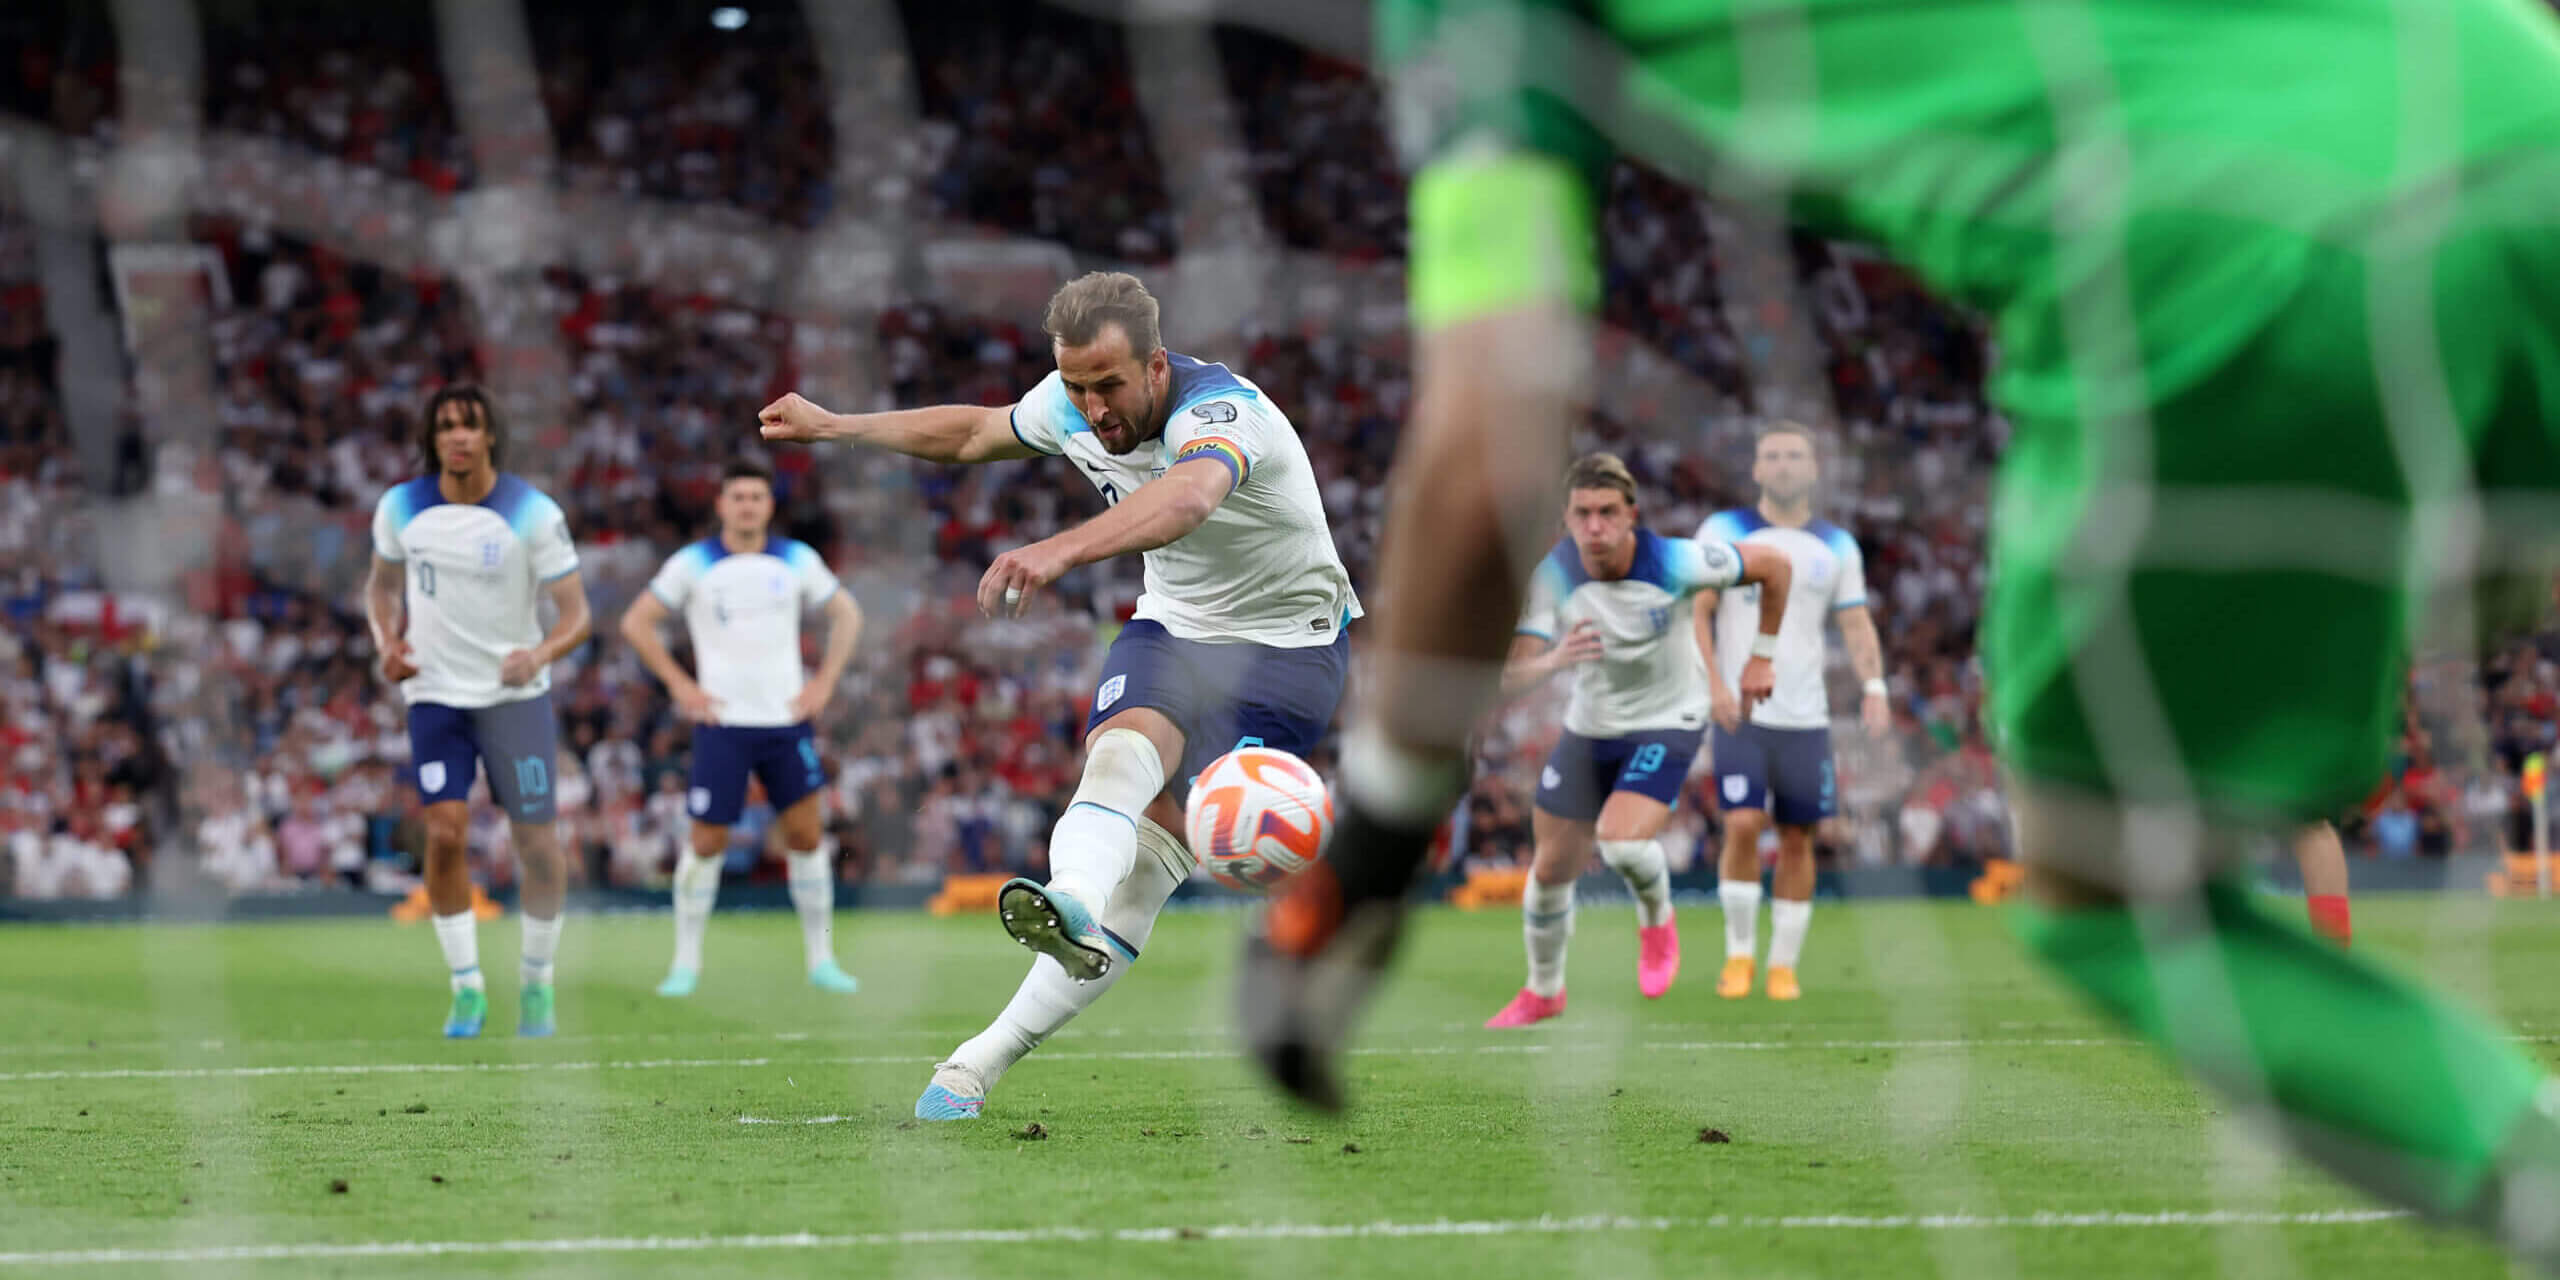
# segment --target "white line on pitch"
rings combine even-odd
[[[1232,1241],[1660,1233],[1678,1230],[1887,1231],[1903,1230],[2194,1229],[2234,1226],[2358,1226],[2399,1220],[2410,1215],[2383,1210],[2337,1210],[2307,1213],[2191,1212],[2102,1212],[2002,1215],[1606,1217],[1396,1222],[1164,1226],[1103,1231],[1072,1227],[778,1235],[603,1237],[474,1241],[395,1241],[256,1245],[158,1249],[99,1249],[0,1253],[0,1266],[244,1262],[358,1258],[512,1254],[552,1255],[884,1248],[1058,1242],[1159,1244]]]
[[[946,1027],[863,1028],[828,1031],[707,1028],[693,1031],[573,1034],[552,1037],[546,1042],[553,1045],[658,1044],[824,1043],[842,1041],[876,1042],[886,1039],[962,1040],[979,1024]],[[311,1050],[320,1049],[415,1048],[421,1037],[253,1041],[214,1039],[187,1041],[148,1039],[44,1043],[0,1046],[0,1058],[69,1057],[91,1054],[164,1052],[174,1048],[213,1053],[282,1049]],[[1069,1042],[1231,1039],[1234,1033],[1230,1027],[1139,1027],[1081,1028],[1056,1042]],[[1456,1034],[1481,1030],[1481,1022],[1451,1022],[1431,1026],[1396,1029],[1406,1034]],[[1811,1023],[1716,1024],[1726,1031],[1802,1030]],[[1552,1034],[1565,1028],[1538,1028],[1532,1034]]]
[[[71,1069],[0,1073],[0,1083],[134,1079],[189,1079],[523,1072],[897,1065],[931,1065],[932,1055],[860,1055],[779,1059],[769,1057],[469,1062],[306,1064],[210,1067]],[[2137,1042],[2102,1038],[2026,1039],[1983,1039],[1767,1041],[1643,1041],[1636,1049],[1655,1052],[1925,1051],[1989,1048],[2067,1048],[2128,1046]],[[1610,1054],[1626,1053],[1628,1046],[1613,1042],[1513,1042],[1426,1046],[1366,1046],[1350,1050],[1354,1056],[1398,1058],[1479,1055]],[[1108,1050],[1041,1053],[1042,1061],[1164,1061],[1229,1059],[1239,1056],[1233,1049]]]
[[[796,1119],[768,1118],[742,1115],[737,1118],[737,1124],[744,1125],[829,1125],[854,1121],[856,1117],[844,1115],[829,1114],[820,1116]]]

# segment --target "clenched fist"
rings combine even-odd
[[[797,442],[806,443],[828,438],[827,424],[833,414],[795,392],[786,394],[764,407],[759,414],[762,437],[768,441]]]

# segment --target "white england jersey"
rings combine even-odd
[[[1580,622],[1594,623],[1604,641],[1603,657],[1571,669],[1571,693],[1564,721],[1566,730],[1585,737],[1611,738],[1648,730],[1703,728],[1707,720],[1708,689],[1687,603],[1697,592],[1730,587],[1741,579],[1741,553],[1730,544],[1669,538],[1638,528],[1636,554],[1627,576],[1610,581],[1590,577],[1572,540],[1561,541],[1534,572],[1518,632],[1558,643]]]
[[[1789,557],[1793,575],[1774,660],[1774,695],[1756,706],[1750,721],[1766,727],[1789,729],[1828,727],[1831,717],[1826,684],[1826,628],[1831,612],[1866,604],[1862,556],[1854,539],[1839,527],[1818,519],[1801,528],[1771,525],[1756,509],[1740,508],[1715,513],[1703,523],[1696,537],[1702,542],[1749,542],[1781,551]],[[1759,625],[1759,597],[1756,585],[1725,594],[1718,603],[1715,639],[1718,661],[1729,688],[1736,683]]]
[[[577,570],[578,556],[561,509],[553,500],[513,474],[500,473],[490,493],[477,503],[448,502],[432,474],[395,485],[378,502],[372,529],[375,555],[404,564],[407,643],[419,674],[402,683],[407,701],[477,709],[530,699],[548,691],[550,675],[545,667],[524,685],[508,687],[499,679],[502,660],[509,651],[536,647],[544,636],[536,608],[541,586]]]
[[[1114,504],[1176,463],[1208,458],[1227,466],[1234,479],[1233,489],[1201,526],[1166,546],[1144,553],[1144,588],[1134,616],[1156,621],[1177,638],[1199,641],[1246,641],[1284,649],[1329,645],[1362,610],[1334,545],[1310,463],[1292,424],[1254,385],[1224,367],[1168,352],[1172,409],[1161,436],[1117,457],[1103,447],[1053,371],[1014,407],[1011,426],[1023,444],[1043,454],[1067,456]]]
[[[803,613],[825,604],[843,588],[814,549],[788,538],[768,537],[758,552],[733,552],[716,536],[687,546],[668,559],[648,585],[655,598],[684,617],[691,639],[698,684],[719,703],[716,723],[727,726],[768,727],[798,723],[789,706],[805,685],[800,639]]]

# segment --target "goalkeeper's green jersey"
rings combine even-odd
[[[2428,584],[2469,573],[2479,527],[2550,530],[2560,473],[2560,44],[2552,15],[2525,0],[1385,0],[1377,10],[1399,141],[1415,159],[1411,269],[1415,320],[1426,329],[1527,302],[1594,298],[1594,202],[1608,158],[1622,150],[1736,198],[1777,200],[1797,223],[1873,244],[1993,321],[1999,359],[1991,395],[2015,428],[1992,515],[1993,584],[1980,639],[2004,753],[2025,774],[2125,795],[2282,817],[2320,816],[2370,790],[2395,727],[2412,620],[2436,605]]]

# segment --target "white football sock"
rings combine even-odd
[[[521,916],[522,940],[520,959],[520,979],[527,985],[552,983],[553,977],[553,960],[565,913],[546,920],[527,914]]]
[[[1550,886],[1532,877],[1525,886],[1522,906],[1524,940],[1528,959],[1527,988],[1535,995],[1552,999],[1564,990],[1567,950],[1574,926],[1575,908],[1575,886],[1573,882]]]
[[[1796,968],[1814,906],[1810,900],[1797,901],[1774,897],[1771,901],[1772,938],[1768,959],[1771,968]]]
[[[1599,841],[1596,847],[1603,861],[1624,879],[1635,896],[1639,927],[1654,928],[1670,923],[1673,915],[1667,859],[1659,842],[1651,839],[1639,841]]]
[[[686,851],[680,854],[673,879],[672,902],[675,921],[675,948],[671,968],[698,972],[703,964],[702,943],[718,896],[724,856],[700,857]]]
[[[990,1089],[1009,1068],[1116,984],[1131,965],[1117,962],[1099,979],[1078,984],[1056,961],[1045,955],[1036,958],[1031,971],[1006,1007],[989,1027],[954,1050],[950,1059],[978,1071]],[[1192,859],[1180,840],[1148,820],[1139,818],[1139,841],[1151,856],[1135,857],[1133,870],[1110,896],[1100,922],[1134,951],[1143,950],[1162,907],[1182,881],[1172,866],[1188,867]]]
[[[1134,730],[1112,728],[1089,741],[1082,780],[1070,806],[1054,826],[1049,846],[1050,886],[1070,894],[1092,910],[1101,910],[1119,885],[1130,876],[1137,852],[1137,825],[1144,810],[1164,788],[1164,771],[1152,742]]]
[[[805,968],[812,970],[833,960],[831,933],[834,908],[834,884],[831,854],[824,848],[786,854],[790,897],[799,919],[803,936]]]
[[[486,990],[477,955],[476,918],[470,909],[455,914],[433,916],[434,929],[449,970],[452,989],[458,991],[465,988]]]
[[[1753,957],[1756,951],[1756,928],[1758,911],[1763,891],[1758,880],[1741,881],[1726,879],[1719,882],[1718,893],[1724,914],[1727,957]]]

